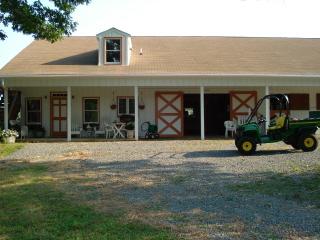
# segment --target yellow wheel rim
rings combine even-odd
[[[309,137],[305,139],[304,138],[304,143],[305,147],[310,148],[314,146],[314,142],[315,143],[313,138]]]
[[[243,141],[242,147],[244,151],[248,151],[252,150],[253,146],[251,142],[249,141],[245,141],[244,143]]]

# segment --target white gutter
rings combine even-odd
[[[80,74],[16,74],[4,75],[0,75],[0,78],[17,78],[21,77],[26,78],[30,78],[53,77],[72,77],[76,78],[85,77],[293,77],[297,78],[301,77],[306,78],[320,78],[320,74],[264,74],[214,74],[216,73],[208,74],[175,74],[171,73],[165,74],[144,74],[139,73],[135,74],[107,74],[109,75],[103,74],[90,75]]]

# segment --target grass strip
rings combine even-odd
[[[247,193],[260,193],[299,202],[307,202],[313,205],[318,208],[320,208],[320,166],[308,170],[304,170],[288,174],[273,174],[272,176],[263,178],[258,180],[246,183],[241,184],[237,184],[229,186],[230,189],[234,191],[239,191]]]
[[[19,143],[9,144],[0,143],[0,158],[1,158],[5,157],[18,150],[22,148],[23,148],[24,144],[23,143]]]
[[[78,203],[66,196],[68,195],[56,189],[54,179],[46,176],[47,166],[38,164],[18,163],[14,164],[6,164],[6,166],[1,166],[0,189],[0,239],[24,240],[39,239],[60,239],[67,240],[75,239],[79,240],[86,239],[106,239],[110,240],[117,239],[176,239],[165,229],[159,229],[137,222],[128,221],[121,216],[110,216],[98,212],[87,206]]]

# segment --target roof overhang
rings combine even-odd
[[[201,86],[228,87],[245,87],[249,88],[256,87],[274,86],[293,87],[320,87],[320,75],[301,75],[249,74],[157,74],[140,74],[106,75],[76,75],[72,74],[68,75],[63,74],[51,75],[39,74],[41,75],[14,75],[0,76],[0,79],[4,79],[6,87],[59,87],[76,86],[97,87],[110,86],[115,87],[130,86],[153,87],[197,87]]]

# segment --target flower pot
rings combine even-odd
[[[143,110],[144,108],[145,110],[145,105],[139,105],[139,109]]]
[[[133,139],[134,137],[134,130],[127,130],[127,138],[129,139]]]
[[[15,136],[11,136],[9,137],[3,137],[3,143],[8,144],[15,143],[16,137]]]

